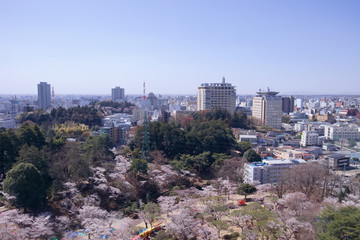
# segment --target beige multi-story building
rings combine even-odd
[[[231,83],[225,83],[225,79],[224,77],[222,83],[203,83],[198,89],[198,95],[197,102],[198,110],[207,110],[215,108],[221,108],[226,109],[232,114],[234,113],[236,106],[236,93],[235,86],[232,86]]]
[[[282,98],[279,96],[275,96],[279,93],[268,90],[269,91],[265,92],[260,91],[256,93],[259,94],[253,98],[252,116],[260,121],[261,125],[272,127],[277,129],[281,129],[282,106]]]
[[[302,132],[302,134],[300,144],[302,146],[315,146],[319,145],[319,134],[317,132],[309,131],[306,130]]]
[[[352,125],[345,125],[337,124],[335,125],[327,125],[325,126],[324,135],[327,139],[338,141],[342,138],[349,140],[353,140],[355,141],[360,140],[360,129],[358,126]]]

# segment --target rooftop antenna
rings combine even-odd
[[[225,77],[222,78],[222,83],[225,84]]]

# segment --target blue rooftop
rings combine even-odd
[[[253,166],[263,166],[266,164],[262,162],[252,162],[254,163],[250,165]]]

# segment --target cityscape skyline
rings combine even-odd
[[[104,4],[93,1],[64,1],[60,3],[43,1],[0,2],[0,67],[1,95],[37,94],[36,83],[47,82],[53,86],[56,94],[111,95],[111,88],[118,85],[125,89],[128,95],[142,94],[143,81],[147,83],[146,93],[196,95],[197,86],[205,82],[213,83],[220,82],[223,76],[236,88],[237,95],[254,95],[259,88],[271,87],[282,95],[356,95],[360,93],[356,88],[360,79],[359,61],[360,49],[360,17],[358,13],[360,9],[360,2],[354,1],[305,1],[297,2],[281,1],[265,2],[229,1],[225,3],[212,1],[184,1],[124,2],[110,1]]]

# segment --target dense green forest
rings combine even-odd
[[[227,157],[233,149],[238,148],[232,132],[231,127],[239,127],[250,128],[251,124],[243,112],[237,112],[232,115],[225,110],[219,109],[215,109],[210,111],[204,111],[196,112],[188,116],[177,122],[175,121],[169,123],[157,122],[151,122],[148,126],[150,151],[160,151],[164,153],[165,157],[172,160],[171,164],[177,169],[195,170],[197,172],[205,172],[215,167],[219,166],[221,161]],[[142,149],[143,139],[143,127],[138,127],[134,140],[129,145],[132,150],[138,149]]]
[[[30,112],[23,113],[19,118],[20,123],[23,123],[27,121],[31,121],[39,125],[46,124],[56,124],[54,123],[61,124],[70,121],[77,123],[88,125],[90,128],[97,125],[101,126],[101,114],[95,108],[88,106],[83,107],[74,107],[67,109],[60,107],[56,109],[52,109],[50,113],[45,112],[45,111],[40,109]]]
[[[102,101],[95,104],[101,107],[110,107],[123,109],[128,108],[135,106],[134,104],[126,101],[122,102],[106,101]]]

